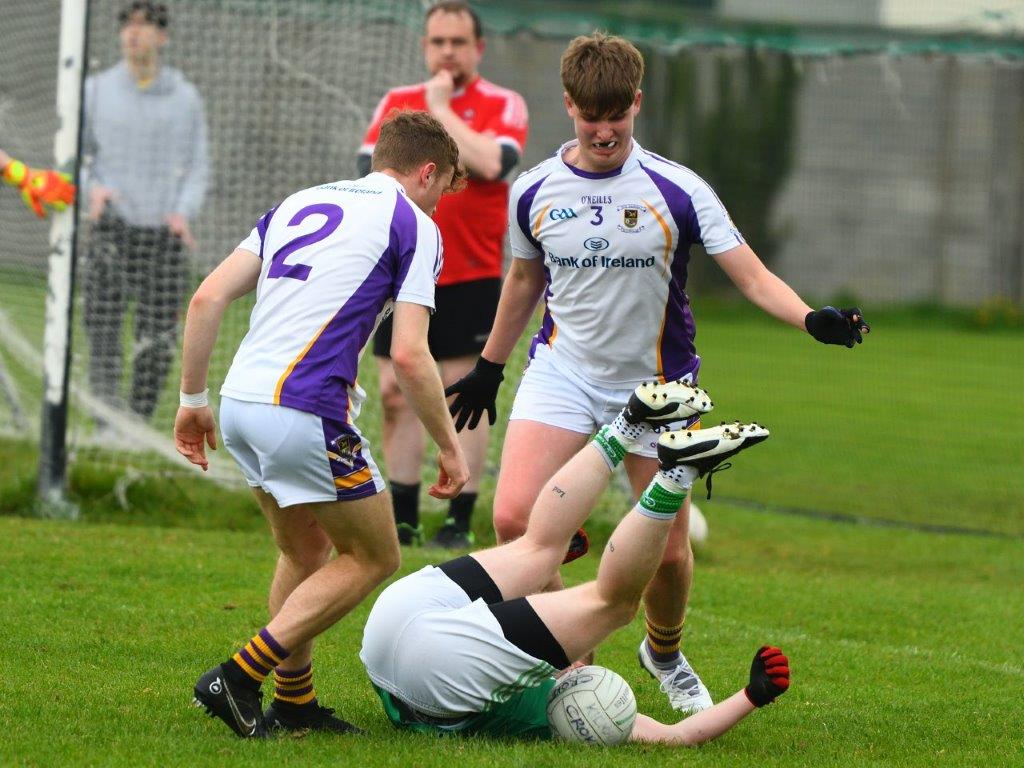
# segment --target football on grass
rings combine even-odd
[[[628,683],[618,674],[602,666],[591,665],[574,669],[560,679],[548,697],[547,716],[555,738],[602,746],[612,746],[625,742],[632,731],[637,712],[635,697]]]

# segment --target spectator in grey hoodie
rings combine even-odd
[[[131,390],[128,407],[146,419],[153,414],[177,345],[178,317],[187,283],[188,266],[187,251],[196,246],[189,224],[201,208],[207,185],[208,161],[203,104],[196,88],[177,70],[161,64],[161,53],[168,40],[169,17],[164,4],[135,0],[119,13],[122,61],[87,79],[83,152],[86,158],[84,186],[91,226],[85,277],[85,322],[91,350],[89,372],[92,391],[109,402],[118,405],[122,362],[122,325],[130,301],[135,300]]]

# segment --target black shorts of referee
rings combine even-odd
[[[436,310],[431,317],[428,334],[429,349],[435,360],[447,360],[479,354],[483,349],[494,322],[501,286],[499,277],[437,287],[435,291]],[[389,359],[392,336],[392,317],[388,316],[380,325],[373,339],[373,355]]]

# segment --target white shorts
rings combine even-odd
[[[589,435],[611,422],[627,403],[635,388],[611,388],[593,384],[558,362],[555,355],[547,345],[538,344],[520,383],[509,418],[534,421]],[[658,433],[648,429],[629,452],[646,457],[657,457]],[[699,416],[663,427],[660,431],[665,431],[699,425]],[[682,379],[696,384],[699,365],[699,357],[692,372]]]
[[[283,406],[243,401],[221,396],[220,426],[224,444],[238,464],[248,484],[262,489],[273,496],[280,507],[316,502],[351,501],[384,491],[385,484],[369,450],[369,445],[354,425]]]
[[[465,590],[438,568],[428,566],[388,586],[376,600],[365,625],[360,657],[372,682],[420,712],[439,717],[451,717],[484,712],[521,690],[539,685],[553,674],[554,667],[522,650],[507,639],[498,620],[482,598],[471,601]]]

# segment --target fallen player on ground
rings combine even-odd
[[[659,439],[659,470],[637,503],[617,525],[602,556],[596,580],[563,591],[542,593],[562,562],[573,535],[582,524],[632,444],[646,430],[710,411],[712,404],[705,391],[681,382],[640,385],[624,410],[550,479],[534,506],[525,535],[511,542],[421,570],[390,585],[376,601],[365,628],[361,659],[391,721],[398,727],[423,732],[514,737],[550,738],[552,731],[546,712],[556,670],[566,668],[635,616],[645,587],[660,562],[673,521],[694,481],[713,471],[730,457],[768,438],[768,430],[758,424],[735,422],[704,430],[664,432]],[[638,714],[628,739],[635,741],[693,745],[713,739],[787,690],[789,683],[789,662],[778,648],[764,646],[755,655],[748,684],[729,698],[678,723],[668,725]]]

